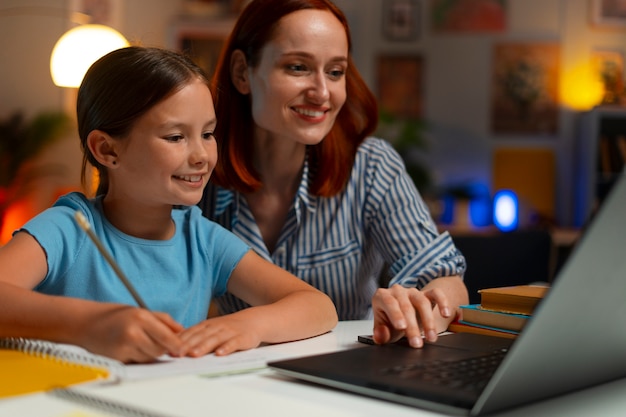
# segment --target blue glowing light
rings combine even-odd
[[[494,206],[493,217],[494,215],[494,223],[498,229],[504,232],[515,230],[517,228],[519,220],[519,205],[517,196],[512,190],[501,190],[495,194],[493,202]]]

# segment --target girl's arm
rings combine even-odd
[[[338,321],[335,307],[329,297],[281,268],[265,260],[250,249],[240,261],[229,279],[228,291],[253,306],[235,313],[207,320],[185,331],[181,336],[190,348],[189,355],[198,356],[214,351],[217,355],[224,355],[240,350],[255,348],[262,342],[277,343],[307,338],[327,332],[334,328]]]
[[[167,352],[176,355],[185,353],[183,345],[176,334],[183,329],[170,316],[162,313],[152,313],[148,311],[124,305],[98,302],[66,297],[40,294],[32,290],[47,274],[46,256],[42,248],[32,236],[24,232],[18,232],[12,240],[0,249],[0,337],[19,337],[44,339],[55,342],[75,344],[94,352],[126,362],[142,362],[149,361]]]

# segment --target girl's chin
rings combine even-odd
[[[178,200],[177,202],[172,205],[177,206],[193,206],[199,203],[202,197],[202,194],[198,195],[200,196],[195,197],[191,197],[179,199]]]

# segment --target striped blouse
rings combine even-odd
[[[387,141],[369,137],[358,149],[350,179],[343,191],[332,197],[318,197],[308,193],[309,165],[305,163],[299,188],[273,253],[268,252],[245,198],[238,193],[210,184],[200,205],[204,215],[231,230],[260,255],[329,295],[336,306],[340,321],[372,318],[371,299],[381,282],[421,288],[433,279],[444,276],[463,275],[466,266],[464,258],[454,245],[448,233],[439,234],[425,204],[406,171],[401,158]],[[221,313],[233,312],[247,307],[242,301],[227,293],[217,301]]]

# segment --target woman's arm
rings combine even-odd
[[[140,309],[118,304],[103,303],[67,297],[44,295],[31,290],[46,276],[47,270],[46,256],[42,248],[32,236],[24,232],[19,232],[4,247],[0,248],[0,337],[15,337],[36,338],[79,345],[93,352],[114,358],[126,362],[139,362],[150,361],[166,352],[176,355],[185,354],[184,347],[176,334],[183,329],[169,315],[161,313],[153,313]]]
[[[228,291],[253,306],[235,313],[210,319],[187,330],[181,336],[186,343],[192,346],[190,353],[194,357],[213,351],[220,356],[239,350],[255,348],[262,342],[277,343],[307,338],[327,332],[334,328],[338,321],[335,307],[329,297],[286,271],[266,261],[254,252],[249,250],[240,261],[229,279]]]
[[[390,267],[393,275],[390,288],[377,290],[372,300],[372,304],[375,322],[374,337],[378,343],[387,343],[406,335],[413,346],[420,347],[423,343],[420,335],[422,330],[427,340],[435,340],[437,333],[446,329],[450,321],[454,319],[458,306],[468,302],[467,291],[460,275],[465,271],[465,260],[455,247],[449,235],[439,233],[427,207],[406,171],[401,158],[389,144],[378,140],[373,140],[368,144],[371,149],[368,165],[366,181],[375,192],[370,192],[368,202],[365,206],[368,213],[370,236]]]

